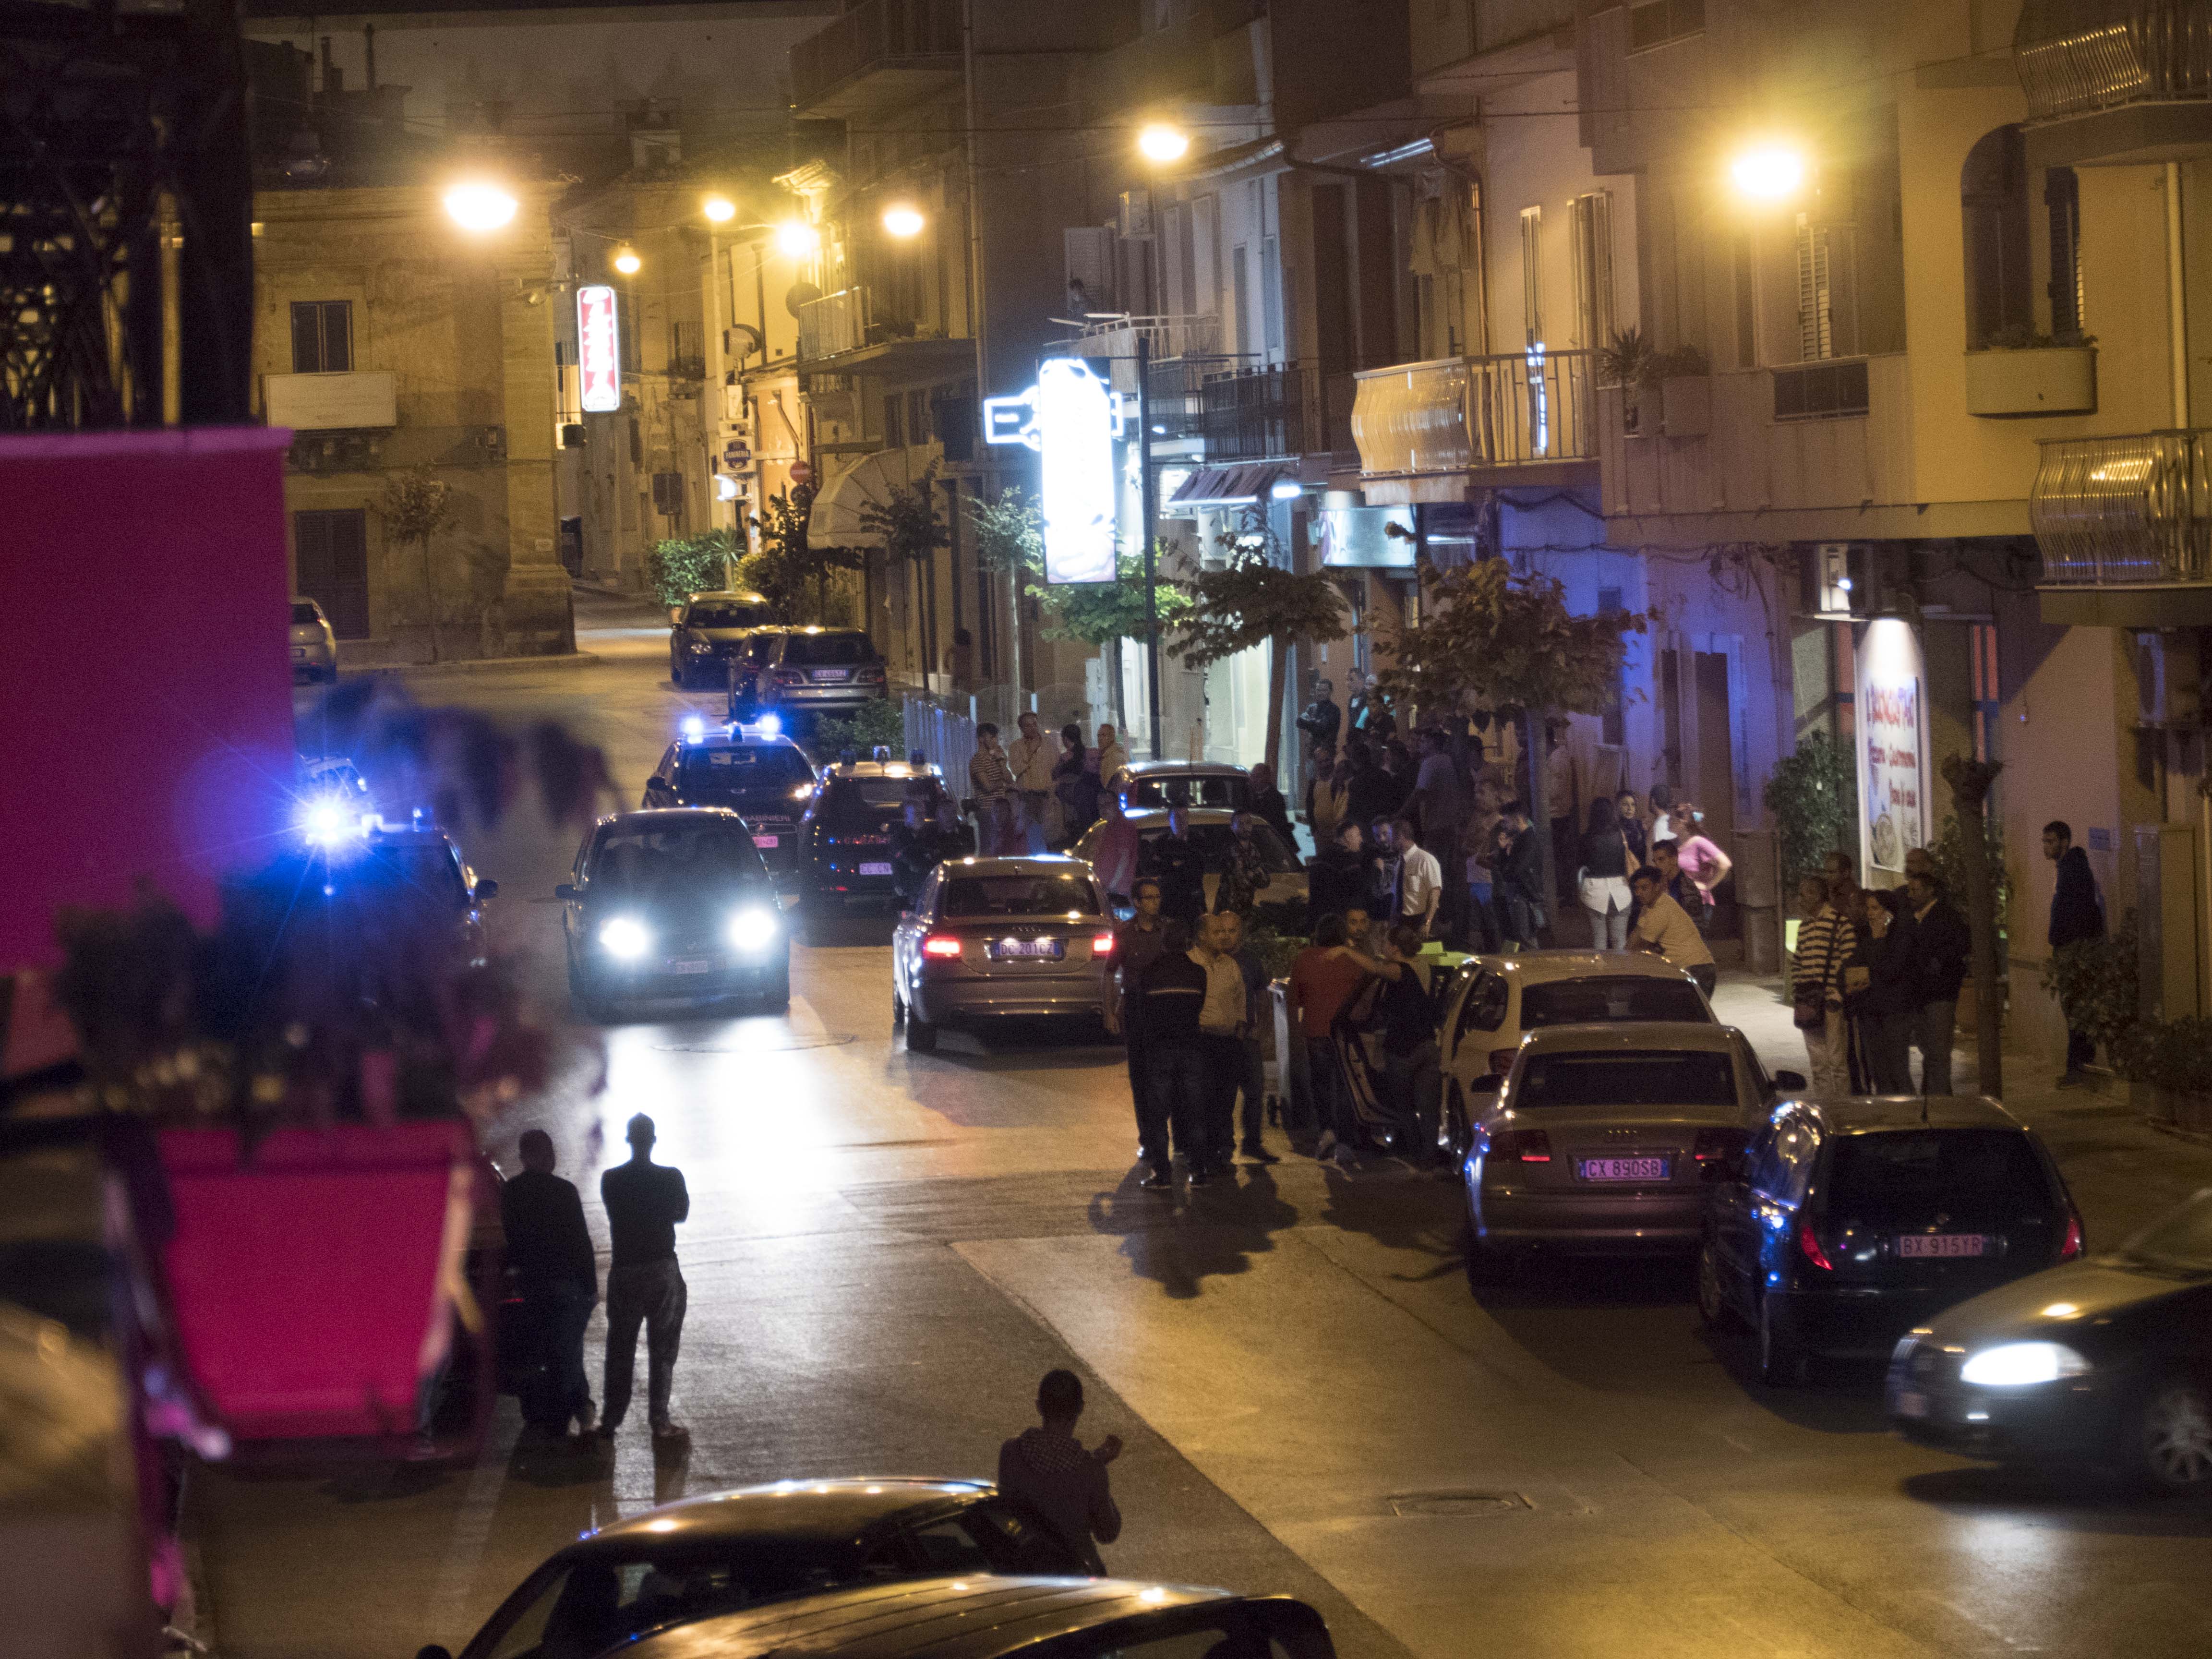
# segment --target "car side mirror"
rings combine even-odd
[[[1496,1073],[1486,1072],[1476,1076],[1467,1085],[1468,1092],[1480,1095],[1495,1095],[1500,1091],[1504,1079]]]
[[[1777,1092],[1794,1092],[1802,1091],[1808,1088],[1808,1080],[1803,1074],[1796,1071],[1784,1069],[1775,1073],[1771,1079]]]
[[[475,884],[474,895],[479,902],[496,897],[499,890],[499,884],[495,878],[480,878]]]
[[[554,895],[557,899],[564,901],[573,901],[578,897],[578,890],[574,884],[564,883],[557,885],[554,890]]]

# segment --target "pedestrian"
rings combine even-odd
[[[1355,669],[1347,673],[1347,716],[1352,731],[1377,744],[1394,735],[1396,723],[1381,694],[1370,690],[1368,678],[1358,670]]]
[[[977,747],[969,762],[969,771],[975,814],[977,856],[995,857],[1014,850],[1012,800],[1015,791],[1015,777],[1000,743],[999,727],[986,721],[976,727]]]
[[[1345,756],[1350,768],[1346,783],[1346,814],[1370,829],[1375,818],[1392,815],[1394,781],[1379,763],[1375,745],[1358,736],[1346,740]]]
[[[1350,768],[1334,748],[1316,751],[1314,775],[1305,794],[1305,814],[1312,832],[1316,856],[1334,842],[1338,827],[1346,816]]]
[[[1615,797],[1615,807],[1623,833],[1629,845],[1632,868],[1648,861],[1648,838],[1646,827],[1643,822],[1639,798],[1633,789],[1623,789]]]
[[[1648,796],[1650,811],[1650,820],[1648,833],[1648,845],[1654,847],[1662,840],[1673,841],[1676,833],[1673,819],[1675,798],[1672,786],[1661,781],[1651,785]]]
[[[1116,728],[1110,724],[1100,724],[1097,735],[1097,769],[1103,795],[1118,795],[1121,792],[1120,775],[1129,764],[1128,752],[1120,742]]]
[[[2064,820],[2052,820],[2044,827],[2042,844],[2045,855],[2057,866],[2048,925],[2047,943],[2054,952],[2066,945],[2103,938],[2106,928],[2103,906],[2093,871],[2083,849],[2074,846],[2070,827]],[[2057,1083],[2062,1088],[2085,1086],[2090,1082],[2088,1069],[2095,1057],[2095,1040],[2086,1026],[2087,1009],[2079,1002],[2061,1005],[2069,1031],[2064,1072]]]
[[[1908,936],[1912,991],[1907,1014],[1908,1036],[1921,1054],[1921,1093],[1942,1097],[1953,1091],[1952,1066],[1958,999],[1971,962],[1971,933],[1966,920],[1947,900],[1942,878],[1933,871],[1932,861],[1907,875],[1905,909],[1899,922]]]
[[[1145,975],[1167,949],[1167,921],[1162,914],[1159,883],[1148,878],[1137,880],[1133,915],[1115,926],[1105,1004],[1109,1027],[1122,1035],[1127,1047],[1127,1064],[1138,1132],[1138,1158],[1148,1170],[1168,1171],[1171,1166],[1170,1125],[1167,1117],[1156,1114],[1152,1082],[1151,1056],[1143,984]]]
[[[1535,949],[1547,920],[1541,877],[1542,848],[1534,827],[1522,803],[1516,799],[1505,803],[1501,810],[1492,866],[1499,931],[1504,949]]]
[[[556,1176],[554,1144],[544,1131],[532,1128],[520,1135],[518,1149],[524,1170],[501,1184],[500,1200],[506,1262],[514,1270],[526,1320],[544,1365],[543,1385],[531,1387],[520,1398],[526,1429],[541,1436],[559,1437],[574,1419],[579,1435],[590,1435],[595,1428],[594,1407],[583,1362],[583,1339],[599,1291],[596,1260],[578,1194],[573,1183]]]
[[[1710,999],[1717,988],[1717,970],[1711,951],[1680,905],[1666,892],[1659,869],[1644,865],[1631,878],[1631,890],[1639,908],[1629,933],[1632,948],[1655,952],[1671,965],[1686,970]]]
[[[1017,817],[1015,827],[1019,842],[1032,856],[1048,851],[1047,804],[1052,799],[1057,754],[1054,744],[1042,734],[1039,716],[1034,712],[1023,712],[1018,718],[1018,734],[1007,750],[1007,763],[1013,775]]]
[[[1200,1036],[1200,1021],[1209,988],[1208,969],[1192,948],[1193,937],[1188,923],[1170,918],[1163,925],[1160,951],[1140,977],[1142,1012],[1139,1017],[1146,1052],[1146,1097],[1150,1115],[1139,1120],[1139,1146],[1151,1167],[1139,1184],[1146,1190],[1167,1190],[1172,1187],[1172,1157],[1179,1151],[1194,1184],[1204,1184],[1208,1162],[1205,1121],[1210,1095],[1207,1052]]]
[[[1269,1165],[1280,1160],[1264,1146],[1266,1103],[1262,1032],[1272,1029],[1268,974],[1257,950],[1245,940],[1243,916],[1232,909],[1215,913],[1215,951],[1235,963],[1243,977],[1245,1015],[1238,1035],[1243,1051],[1237,1070],[1237,1087],[1241,1097],[1237,1123],[1238,1151],[1247,1160]]]
[[[1271,861],[1255,830],[1259,820],[1253,812],[1239,811],[1231,814],[1223,870],[1218,878],[1212,910],[1243,916],[1250,914],[1259,892],[1267,885],[1272,877]]]
[[[1206,912],[1204,851],[1188,836],[1186,809],[1176,805],[1169,809],[1166,831],[1145,842],[1139,854],[1139,872],[1158,878],[1162,885],[1164,914],[1194,928]]]
[[[627,1412],[632,1389],[636,1340],[642,1324],[647,1347],[649,1423],[655,1441],[682,1438],[687,1432],[671,1415],[672,1378],[687,1304],[687,1289],[677,1260],[674,1228],[689,1218],[690,1199],[682,1171],[651,1159],[657,1133],[653,1118],[641,1112],[629,1119],[626,1130],[629,1159],[602,1173],[599,1193],[609,1219],[612,1250],[607,1279],[607,1325],[602,1436],[611,1440]]]
[[[1389,781],[1389,793],[1387,811],[1394,819],[1406,811],[1414,787],[1417,768],[1413,754],[1406,744],[1394,738],[1386,741],[1382,747],[1382,764]]]
[[[1398,860],[1400,850],[1395,843],[1395,825],[1393,818],[1387,815],[1376,817],[1369,826],[1371,856],[1369,866],[1368,906],[1374,915],[1387,921],[1395,919],[1398,913]]]
[[[1100,884],[1112,900],[1125,900],[1132,896],[1143,844],[1136,824],[1126,816],[1119,793],[1103,793],[1100,799],[1103,821],[1093,844],[1091,863]]]
[[[1853,887],[1857,885],[1855,860],[1849,852],[1840,849],[1833,849],[1823,855],[1822,873],[1832,893],[1840,885],[1847,884]]]
[[[1392,827],[1392,841],[1397,854],[1395,885],[1395,920],[1416,929],[1423,941],[1433,936],[1443,891],[1443,870],[1437,858],[1422,845],[1420,830],[1410,817],[1400,817]]]
[[[969,691],[975,684],[975,649],[971,631],[963,627],[956,629],[947,654],[947,666],[955,692]]]
[[[1342,713],[1334,701],[1333,682],[1323,677],[1316,682],[1313,699],[1296,719],[1296,727],[1310,738],[1316,759],[1322,749],[1334,749],[1341,728]]]
[[[1373,939],[1374,921],[1371,912],[1363,905],[1355,904],[1347,908],[1343,914],[1346,929],[1346,942],[1351,947],[1365,954],[1375,955],[1379,949],[1379,943]]]
[[[1401,922],[1388,930],[1381,956],[1360,957],[1362,966],[1384,982],[1376,1002],[1385,1094],[1401,1139],[1411,1161],[1425,1167],[1437,1158],[1441,1084],[1437,1010],[1431,963],[1419,956],[1423,938],[1413,926]]]
[[[1081,1557],[1090,1573],[1103,1577],[1107,1571],[1097,1546],[1113,1543],[1119,1537],[1123,1522],[1111,1496],[1107,1469],[1123,1450],[1120,1437],[1110,1434],[1094,1449],[1086,1449],[1073,1434],[1085,1403],[1081,1382],[1072,1371],[1056,1369],[1045,1374],[1038,1388],[1036,1405],[1042,1424],[1001,1443],[998,1468],[998,1492],[1029,1507],[1072,1552]]]
[[[1054,793],[1060,808],[1062,829],[1060,845],[1068,845],[1079,837],[1097,817],[1099,787],[1092,757],[1083,743],[1080,726],[1072,721],[1064,726],[1060,734],[1060,751],[1052,769]]]
[[[1206,989],[1199,1020],[1199,1040],[1206,1060],[1206,1096],[1200,1127],[1202,1158],[1189,1177],[1194,1187],[1231,1172],[1235,1134],[1236,1099],[1244,1082],[1244,1040],[1248,1030],[1249,997],[1245,974],[1235,957],[1235,947],[1241,945],[1241,922],[1228,915],[1206,917],[1198,931],[1191,957],[1206,973]]]
[[[1286,848],[1295,852],[1297,844],[1296,834],[1291,822],[1285,799],[1276,784],[1273,768],[1264,762],[1254,764],[1249,775],[1249,805],[1247,810],[1276,833]]]
[[[1794,1022],[1807,1046],[1809,1085],[1815,1096],[1842,1096],[1850,1093],[1849,1036],[1843,1012],[1841,982],[1843,966],[1855,942],[1855,932],[1835,900],[1829,883],[1819,875],[1808,874],[1800,881],[1799,899],[1803,915],[1799,922],[1790,979]]]
[[[1419,734],[1422,751],[1405,816],[1413,818],[1421,846],[1453,878],[1443,884],[1432,935],[1439,937],[1452,930],[1459,914],[1459,896],[1464,890],[1461,835],[1468,816],[1468,796],[1444,731],[1431,726]]]
[[[1857,889],[1856,912],[1847,911],[1856,926],[1856,937],[1843,969],[1844,1006],[1852,1026],[1860,1085],[1865,1092],[1881,1095],[1910,1094],[1913,1090],[1910,1070],[1910,1011],[1912,991],[1909,937],[1879,893],[1871,889]]]
[[[945,833],[930,812],[926,799],[909,795],[903,802],[901,820],[890,830],[894,882],[904,911],[912,911],[929,876],[949,850]]]
[[[1293,1060],[1303,1057],[1304,1067],[1294,1075],[1294,1085],[1302,1085],[1306,1098],[1305,1115],[1320,1127],[1313,1156],[1346,1162],[1352,1158],[1358,1133],[1357,1117],[1336,1048],[1334,1023],[1370,975],[1352,947],[1344,916],[1324,914],[1315,925],[1311,943],[1292,961],[1286,1000],[1300,1039],[1293,1049]]]
[[[1702,934],[1708,919],[1704,895],[1680,866],[1678,843],[1669,838],[1653,842],[1651,848],[1651,865],[1661,873],[1667,894],[1680,904]]]
[[[1582,840],[1576,893],[1589,920],[1593,948],[1600,951],[1625,950],[1633,901],[1626,882],[1630,871],[1640,866],[1632,860],[1632,848],[1613,799],[1601,796],[1590,802],[1586,832]]]
[[[1732,859],[1704,833],[1705,813],[1692,802],[1679,805],[1678,833],[1675,836],[1677,862],[1698,894],[1705,910],[1700,927],[1710,922],[1716,905],[1715,890],[1732,870]],[[1685,821],[1688,835],[1679,833]]]
[[[1362,826],[1356,819],[1346,818],[1337,825],[1332,840],[1323,844],[1309,872],[1309,919],[1310,927],[1325,915],[1340,914],[1368,897],[1368,860]]]
[[[1497,827],[1503,819],[1494,788],[1487,781],[1478,781],[1474,797],[1474,810],[1461,842],[1465,850],[1464,871],[1468,890],[1466,950],[1479,954],[1496,950],[1499,940],[1494,904],[1496,890],[1492,860],[1497,857]]]

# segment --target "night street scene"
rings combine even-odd
[[[312,15],[283,0],[0,0],[0,1659],[2203,1659],[2212,1622],[2212,0],[444,0]]]

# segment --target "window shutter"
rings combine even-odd
[[[1541,300],[1541,207],[1523,208],[1520,214],[1524,322],[1527,344],[1533,346],[1544,341]]]
[[[1825,360],[1833,356],[1832,316],[1829,262],[1829,235],[1826,228],[1814,225],[1808,216],[1801,214],[1797,219],[1796,240],[1801,359],[1807,362]]]

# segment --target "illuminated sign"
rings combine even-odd
[[[1905,853],[1926,844],[1928,775],[1924,672],[1919,640],[1910,624],[1893,618],[1869,623],[1857,646],[1855,710],[1858,738],[1862,849],[1866,868],[1902,873]]]
[[[1044,525],[1045,578],[1048,584],[1109,583],[1116,580],[1116,479],[1112,443],[1121,435],[1124,418],[1121,398],[1081,358],[1050,358],[1041,363],[1037,386],[1019,395],[984,400],[985,437],[993,443],[1019,443],[1039,451],[1042,459],[1042,508]]]
[[[617,411],[623,406],[616,289],[604,285],[580,286],[577,292],[577,307],[581,410],[588,413]]]

